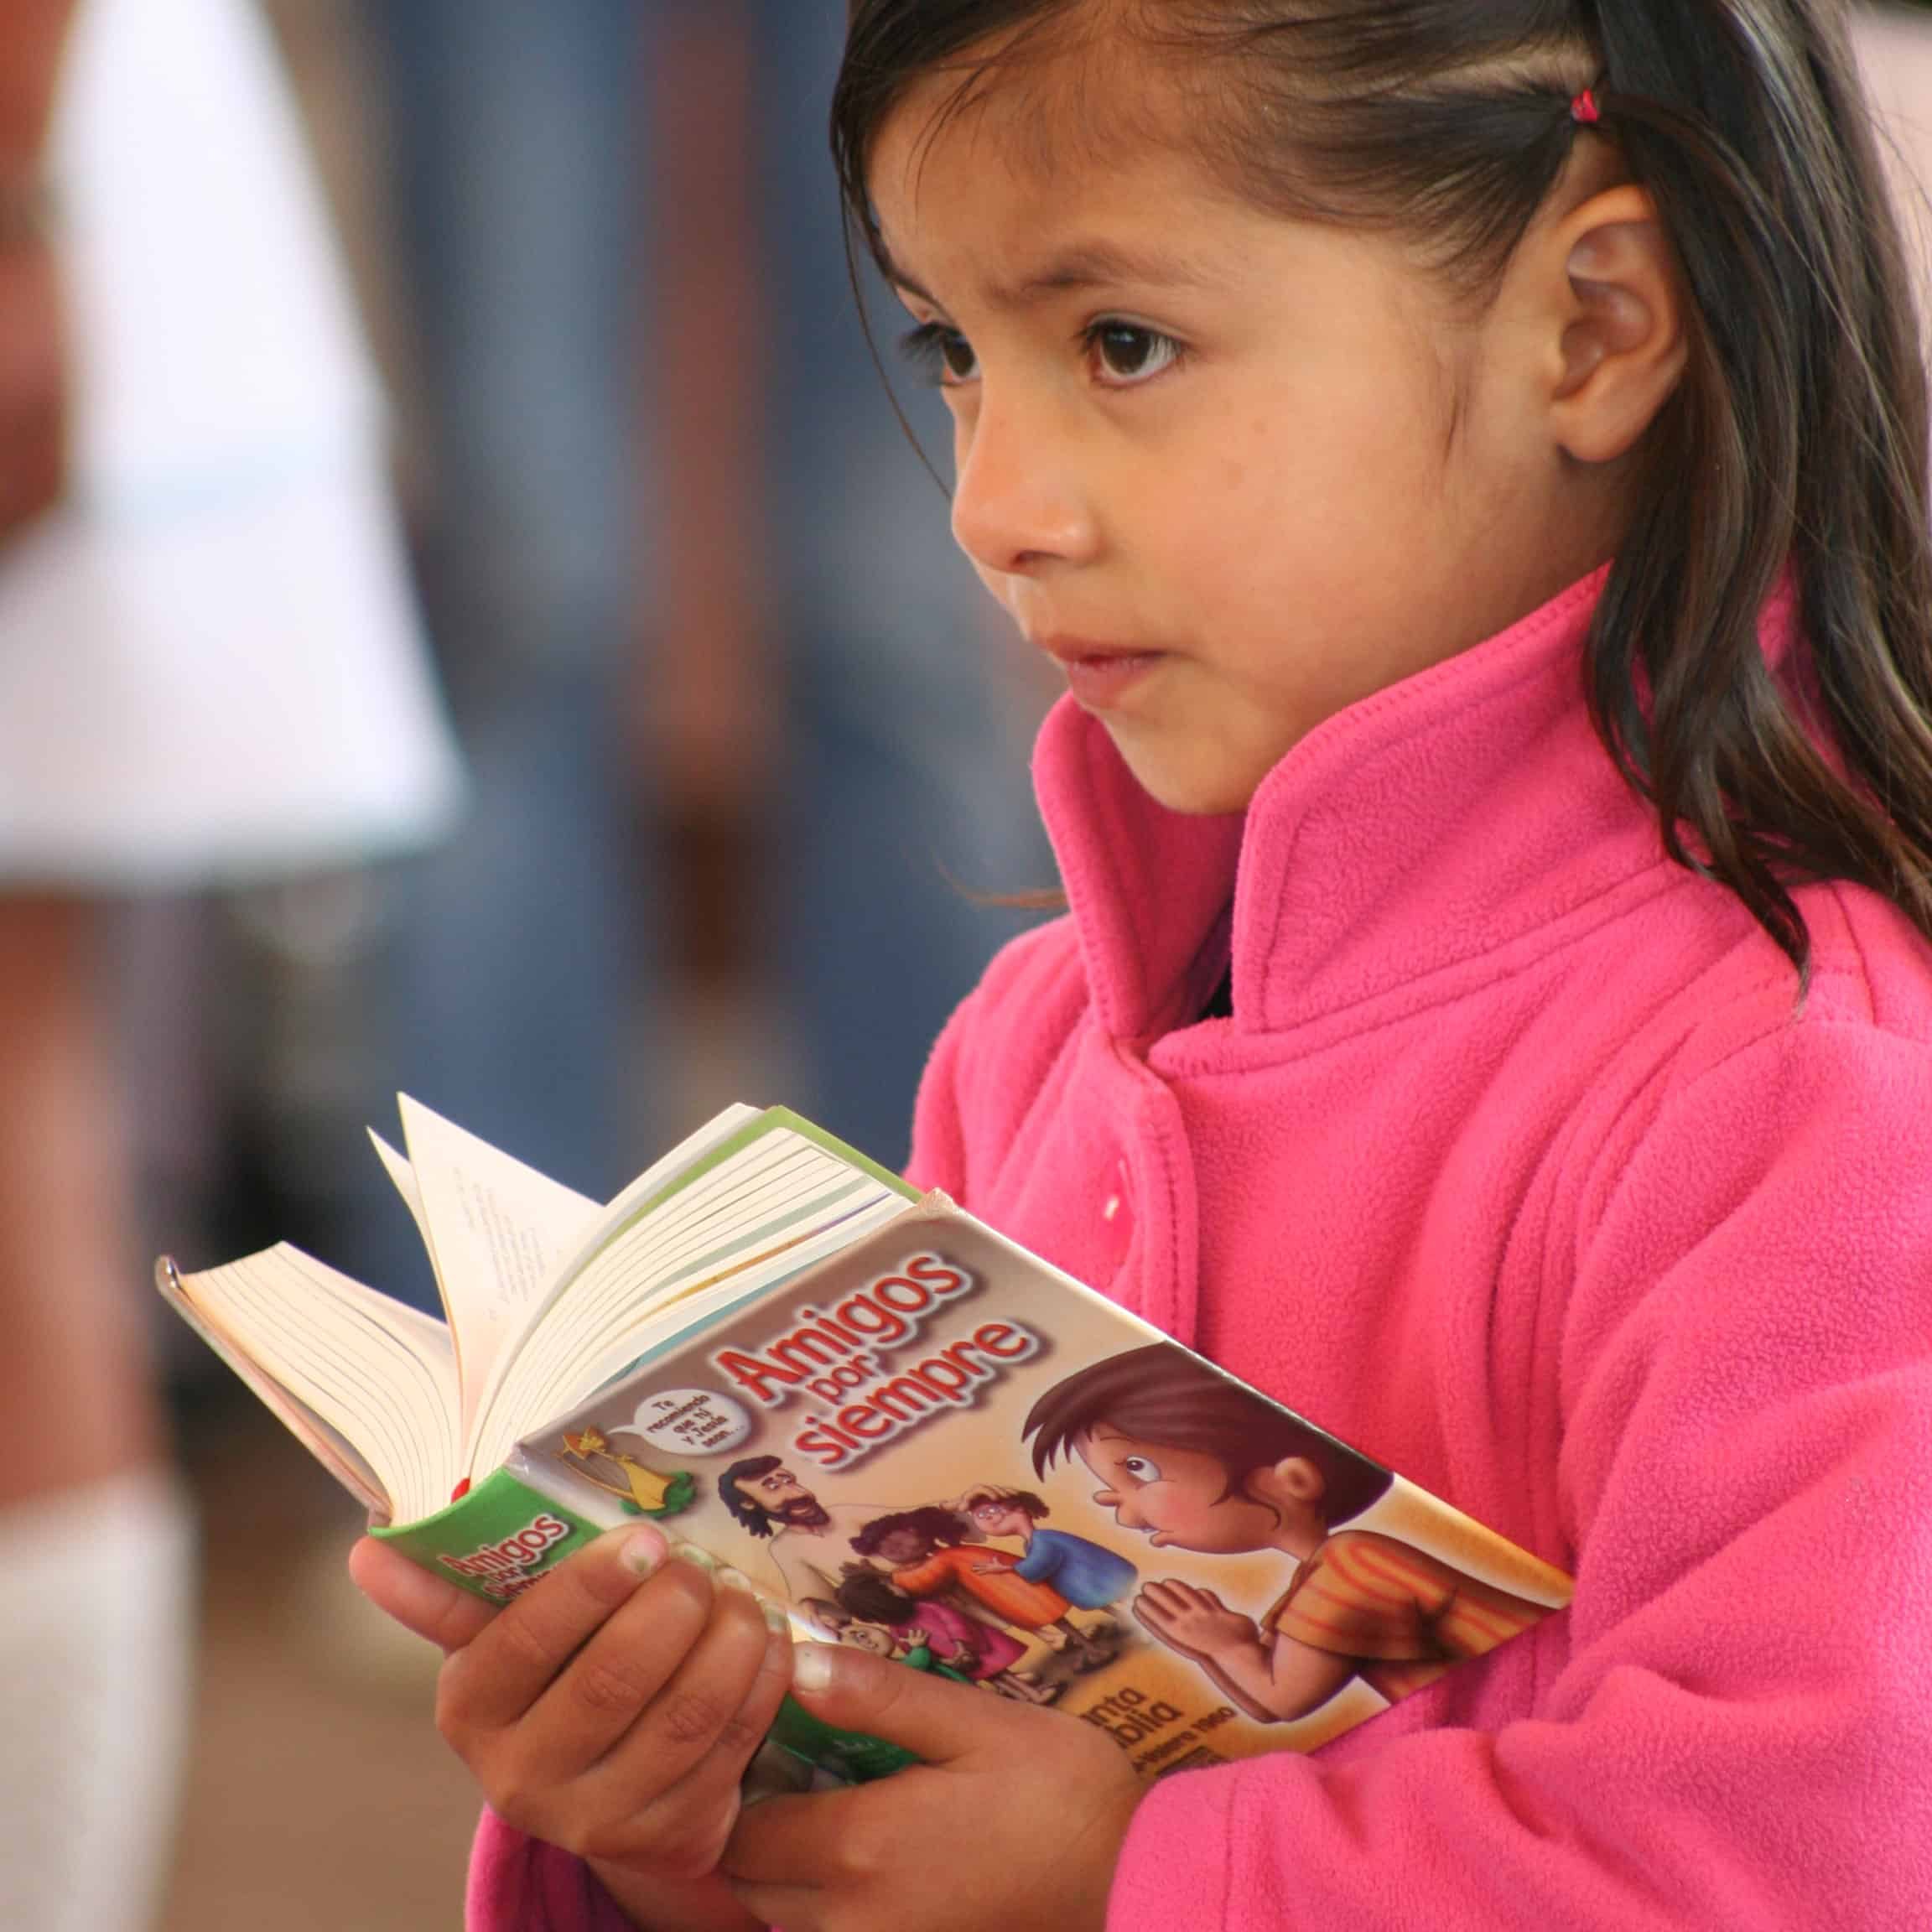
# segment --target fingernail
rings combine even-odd
[[[775,1602],[761,1599],[761,1607],[765,1621],[775,1634],[788,1636],[790,1630],[790,1620],[785,1607]]]
[[[654,1528],[641,1528],[626,1538],[620,1553],[625,1566],[641,1576],[649,1576],[657,1568],[667,1553],[667,1540]]]
[[[718,1569],[715,1578],[721,1587],[751,1593],[753,1589],[750,1578],[740,1571],[732,1566],[724,1566]]]
[[[675,1558],[708,1573],[715,1572],[719,1567],[717,1559],[706,1551],[688,1542],[680,1542],[672,1546],[670,1554]]]
[[[822,1691],[832,1685],[836,1654],[830,1647],[813,1644],[797,1646],[794,1651],[792,1675],[795,1686],[809,1692]]]

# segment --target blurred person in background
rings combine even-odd
[[[117,1042],[111,907],[134,895],[207,888],[347,865],[436,834],[456,806],[459,771],[417,639],[384,490],[377,406],[262,27],[237,0],[9,0],[0,13],[0,1566],[8,1586],[0,1602],[0,1924],[51,1932],[146,1925],[164,1874],[192,1624],[189,1512],[169,1469],[146,1341],[145,1271],[132,1223],[124,1062]]]
[[[620,0],[377,0],[361,9],[387,96],[400,284],[419,388],[413,399],[423,487],[417,506],[420,587],[475,781],[474,810],[457,839],[401,874],[378,1001],[390,1018],[376,1058],[385,1079],[574,1187],[607,1196],[639,1166],[657,1056],[647,1036],[657,1008],[650,776],[635,760],[626,717],[640,588],[649,566],[634,553],[642,522],[636,362],[642,270],[640,117],[643,39],[659,8]],[[368,1277],[390,1289],[422,1277],[412,1229],[395,1215],[350,1237],[377,1244]],[[371,1163],[371,1201],[386,1184]]]
[[[747,328],[746,369],[762,368],[769,617],[787,706],[774,809],[766,831],[778,907],[776,973],[802,1052],[800,1107],[883,1161],[904,1161],[914,1086],[932,1040],[995,949],[1033,915],[986,901],[1057,881],[1033,802],[1028,768],[1034,732],[1052,693],[1035,657],[993,618],[942,513],[953,432],[936,390],[892,378],[890,348],[903,331],[903,313],[865,260],[855,279],[844,272],[836,180],[823,163],[829,101],[845,31],[844,0],[750,0],[756,62],[750,109],[765,278]],[[854,314],[854,279],[870,321],[862,331]],[[937,467],[907,447],[908,426]]]
[[[903,1154],[911,1089],[932,1032],[1014,923],[961,891],[1052,879],[1025,776],[1039,698],[999,655],[852,312],[838,248],[839,212],[820,159],[844,12],[839,1],[415,0],[361,11],[383,60],[405,281],[422,383],[423,592],[476,782],[476,811],[458,840],[413,867],[397,898],[391,1049],[392,1082],[572,1185],[607,1195],[659,1144],[728,1098],[782,1098],[889,1161]],[[405,1278],[411,1230],[390,1214],[395,1252],[366,1266],[386,1286]],[[930,431],[943,413],[923,391],[911,406]]]

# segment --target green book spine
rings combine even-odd
[[[509,1468],[500,1469],[439,1512],[407,1524],[373,1528],[371,1532],[424,1567],[491,1603],[506,1604],[563,1559],[600,1535],[609,1526],[528,1485]],[[772,1739],[789,1752],[855,1783],[884,1776],[914,1761],[910,1753],[862,1734],[835,1731],[787,1698],[771,1731]]]
[[[506,1467],[483,1479],[443,1509],[409,1524],[375,1529],[371,1532],[422,1566],[493,1604],[508,1602],[564,1558],[602,1533],[605,1524],[522,1482]]]

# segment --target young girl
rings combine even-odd
[[[365,1549],[358,1569],[386,1604],[451,1645],[440,1717],[492,1801],[472,1880],[475,1926],[1336,1928],[1908,1927],[1932,1897],[1932,588],[1919,345],[1863,107],[1828,0],[859,0],[834,118],[847,191],[958,424],[953,525],[995,597],[1068,678],[1036,769],[1071,909],[1004,953],[940,1040],[919,1103],[912,1172],[1202,1352],[1576,1576],[1575,1605],[1308,1758],[1283,1753],[1138,1789],[1100,1732],[849,1653],[801,1646],[790,1672],[811,1710],[907,1746],[925,1766],[875,1784],[736,1808],[735,1780],[787,1670],[743,1592],[716,1588],[647,1529],[568,1564],[496,1620]]]

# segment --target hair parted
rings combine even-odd
[[[1238,192],[1286,215],[1402,232],[1453,289],[1480,303],[1555,184],[1576,138],[1608,140],[1657,204],[1686,288],[1687,370],[1649,437],[1643,486],[1594,620],[1583,677],[1597,733],[1632,786],[1654,807],[1665,851],[1732,891],[1805,978],[1810,938],[1790,888],[1808,880],[1847,879],[1881,893],[1932,938],[1932,535],[1929,535],[1926,381],[1905,258],[1837,0],[851,0],[847,50],[833,106],[833,144],[854,242],[885,259],[866,184],[871,147],[895,104],[927,75],[958,75],[945,112],[962,112],[995,80],[1046,59],[1128,42],[1156,49],[1187,110],[1175,124]],[[1758,615],[1789,568],[1818,716],[1810,725],[1763,661]],[[1601,119],[1586,127],[1571,104],[1587,87]],[[1104,116],[1105,90],[1087,88],[1080,112]]]
[[[1249,1473],[1298,1457],[1314,1465],[1324,1481],[1323,1513],[1331,1525],[1356,1518],[1387,1491],[1391,1472],[1302,1419],[1265,1400],[1207,1362],[1171,1343],[1156,1343],[1096,1362],[1053,1385],[1035,1402],[1023,1426],[1023,1437],[1031,1437],[1034,1468],[1043,1478],[1059,1456],[1077,1454],[1081,1441],[1104,1426],[1150,1445],[1166,1445],[1213,1457],[1224,1469],[1225,1496],[1240,1489]]]

